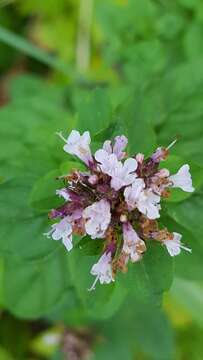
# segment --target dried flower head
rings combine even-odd
[[[94,289],[98,280],[101,284],[108,284],[115,280],[117,270],[127,272],[128,261],[135,262],[140,261],[144,255],[149,240],[158,242],[167,249],[168,253],[172,256],[178,255],[182,249],[192,251],[181,243],[181,235],[175,232],[171,233],[165,228],[160,228],[157,220],[160,216],[161,198],[170,195],[170,189],[177,186],[184,191],[194,192],[189,165],[183,165],[176,174],[170,174],[169,169],[159,169],[160,162],[166,159],[169,154],[169,150],[173,143],[166,148],[159,147],[149,158],[145,159],[143,154],[139,153],[127,158],[126,148],[128,141],[124,135],[118,136],[112,141],[108,140],[104,142],[103,148],[96,151],[95,155],[91,154],[90,145],[91,140],[88,130],[81,135],[74,129],[66,140],[61,133],[57,134],[65,141],[64,150],[70,154],[74,155],[84,162],[87,168],[87,172],[75,171],[62,177],[64,181],[64,185],[62,189],[57,190],[56,194],[64,199],[64,205],[50,211],[49,218],[58,220],[46,235],[56,240],[61,240],[69,252],[74,246],[73,234],[78,234],[82,236],[89,235],[93,242],[96,238],[103,242],[103,252],[97,263],[92,266],[91,273],[96,277],[90,290]]]

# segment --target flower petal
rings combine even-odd
[[[191,252],[191,249],[186,247],[185,246],[181,244],[181,241],[182,235],[178,233],[174,232],[173,235],[174,235],[173,239],[167,239],[163,241],[163,242],[166,247],[168,252],[172,257],[175,256],[179,255],[181,251],[181,248],[189,252]]]
[[[118,160],[122,160],[126,155],[126,153],[122,151],[126,148],[126,147],[128,143],[128,139],[123,135],[119,136],[116,136],[115,139],[115,143],[113,147],[113,152],[117,157]]]
[[[110,205],[108,201],[102,199],[102,200],[96,202],[84,209],[83,213],[83,217],[85,221],[85,227],[87,234],[88,234],[93,238],[91,239],[99,238],[103,238],[111,220],[111,218]]]
[[[93,284],[89,290],[90,291],[95,290],[95,286],[98,280],[99,280],[101,284],[108,284],[114,280],[112,273],[111,260],[112,260],[111,256],[111,252],[106,253],[106,251],[100,258],[98,262],[95,264],[93,266],[90,273],[95,276],[96,276],[96,278]]]
[[[64,150],[65,151],[72,155],[76,155],[77,157],[88,165],[92,160],[92,158],[91,151],[89,146],[91,141],[90,134],[88,131],[84,132],[81,136],[78,131],[74,130],[72,130],[63,148]]]
[[[169,178],[173,185],[171,186],[181,188],[183,191],[188,192],[192,192],[195,190],[193,186],[192,185],[192,180],[190,172],[190,168],[188,164],[184,164],[175,175],[171,175]]]

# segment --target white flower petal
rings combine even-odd
[[[188,192],[192,192],[195,190],[193,186],[192,185],[192,180],[190,172],[190,168],[188,164],[184,164],[175,175],[171,175],[169,178],[173,185],[171,186],[181,188],[183,191]]]
[[[134,172],[137,168],[137,163],[136,159],[132,158],[129,158],[125,160],[123,167],[123,171],[129,173],[130,173]]]
[[[125,188],[124,193],[125,200],[130,210],[134,209],[136,207],[136,203],[142,190],[144,189],[145,185],[145,184],[143,180],[144,179],[136,178],[132,184],[131,186]]]
[[[111,141],[110,140],[106,140],[103,145],[103,150],[105,151],[110,155],[113,151],[112,150]]]
[[[67,190],[66,188],[61,188],[63,189],[56,190],[56,195],[57,195],[64,198],[66,201],[70,201],[71,200]]]
[[[132,262],[136,262],[136,261],[140,260],[141,256],[142,256],[142,252],[145,251],[146,247],[145,246],[145,242],[141,239],[139,237],[135,230],[134,230],[132,226],[129,222],[123,224],[123,237],[124,241],[123,245],[123,249],[122,249],[124,253],[130,256]],[[141,249],[144,251],[141,251],[139,250]]]
[[[91,140],[90,135],[88,131],[84,132],[81,136],[78,131],[74,130],[73,129],[66,141],[60,134],[59,134],[61,138],[65,140],[66,143],[63,148],[64,150],[65,151],[72,155],[76,155],[77,157],[88,165],[92,160],[91,150],[90,149],[90,145],[89,147]]]
[[[112,178],[111,181],[111,186],[114,190],[118,191],[121,187],[126,186],[132,184],[135,179],[137,175],[136,175],[135,171],[137,167],[137,162],[135,159],[131,158],[127,159],[124,163],[124,164],[120,161],[119,161],[114,153],[110,154],[106,151],[102,149],[99,149],[95,154],[95,158],[98,163],[100,163],[99,167],[101,168],[102,172],[107,174]]]
[[[71,251],[73,247],[72,240],[72,232],[68,235],[70,236],[63,237],[62,241],[64,245],[68,251]]]
[[[160,196],[153,193],[150,189],[146,189],[141,192],[137,201],[137,207],[141,213],[142,213],[148,217],[150,219],[155,219],[160,217],[159,213],[160,207],[159,203],[160,201]]]
[[[102,199],[102,200],[96,202],[84,209],[83,213],[83,217],[85,221],[85,227],[87,234],[88,234],[93,238],[91,239],[99,238],[103,238],[111,220],[111,218],[110,205],[108,201]]]
[[[43,235],[45,235],[49,237],[51,236],[53,240],[55,240],[57,241],[61,239],[63,243],[69,252],[73,248],[72,241],[72,226],[70,222],[70,217],[68,216],[63,219],[58,223],[56,223],[51,226],[51,230],[47,233]]]
[[[114,174],[115,170],[115,168],[119,166],[119,163],[117,159],[115,154],[108,154],[105,150],[101,149],[95,153],[95,158],[98,163],[100,163],[99,167],[101,168],[102,172],[110,176],[111,176]]]
[[[101,284],[108,284],[113,281],[114,281],[112,273],[111,260],[112,260],[111,256],[111,252],[107,252],[109,253],[104,253],[96,264],[94,264],[91,270],[91,274],[95,276],[96,276],[96,278],[93,284],[89,290],[89,291],[94,290],[95,290],[95,286],[98,280],[99,280]]]
[[[114,170],[112,173],[111,187],[117,191],[124,186],[127,186],[133,183],[135,180],[137,176],[137,175],[135,172],[135,171],[137,167],[137,161],[134,159],[128,158],[123,165],[120,161],[114,168]]]
[[[173,239],[167,239],[163,241],[163,243],[166,247],[168,252],[170,255],[171,256],[176,256],[180,254],[181,250],[182,249],[187,250],[185,251],[191,252],[191,249],[186,247],[185,246],[181,244],[181,241],[182,235],[178,233],[175,232],[173,233],[174,237]]]
[[[111,144],[113,143],[109,140],[106,140],[103,145],[103,150],[107,152],[109,155],[113,153],[116,157],[118,160],[122,160],[126,155],[125,151],[124,153],[123,151],[127,145],[128,141],[126,137],[123,135],[119,136],[116,136],[114,141],[114,145]]]
[[[126,147],[128,143],[128,139],[123,135],[119,136],[116,136],[115,139],[115,143],[113,147],[113,152],[117,157],[118,160],[122,160],[126,155],[126,153],[122,151],[126,148]]]
[[[76,144],[79,140],[80,142],[81,135],[80,137],[80,133],[76,130],[72,130],[67,140],[67,143],[70,145],[75,145],[75,142]]]
[[[101,164],[102,164],[106,161],[107,161],[109,155],[110,155],[107,151],[103,149],[100,149],[96,151],[95,156],[96,161],[100,163]]]

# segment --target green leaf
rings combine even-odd
[[[105,129],[96,134],[93,138],[93,142],[94,141],[99,144],[100,143],[101,143],[108,139],[111,139],[117,128],[117,126],[116,122],[111,122],[113,123],[110,123],[108,127]]]
[[[123,286],[127,287],[129,291],[129,295],[134,297],[138,300],[146,304],[160,304],[163,292],[169,289],[171,285],[173,278],[173,260],[168,254],[165,248],[162,247],[157,243],[153,244],[147,244],[148,248],[146,254],[143,255],[143,260],[137,263],[130,264],[129,269],[127,274],[119,274],[119,279],[123,284]]]
[[[50,109],[54,105],[63,107],[64,105],[63,101],[65,94],[63,87],[54,85],[50,82],[41,81],[43,80],[39,76],[23,73],[24,74],[17,75],[9,80],[9,85],[8,83],[10,98],[11,98],[11,102],[16,104],[23,103],[28,103],[34,105],[38,101],[41,105],[42,101],[41,102],[42,98],[46,104],[47,101],[51,102],[49,103]],[[35,120],[38,121],[38,119]],[[42,104],[41,107],[42,109]]]
[[[196,7],[197,3],[197,1],[195,0],[178,0],[179,3],[183,6],[189,9],[194,9]]]
[[[184,21],[185,20],[181,13],[174,13],[166,12],[158,19],[157,24],[157,30],[158,34],[167,40],[171,40],[176,38],[180,33],[183,29],[185,24]]]
[[[152,126],[151,120],[146,112],[146,108],[143,99],[143,93],[141,92],[139,93],[135,93],[131,99],[121,108],[117,115],[117,120],[123,128],[124,132],[128,139],[129,143],[128,147],[130,155],[134,155],[137,152],[144,152],[146,156],[152,151],[153,151],[155,147],[156,141],[155,133]]]
[[[0,184],[4,183],[4,182],[6,179],[2,176],[0,176]]]
[[[82,252],[81,254],[82,256],[91,255],[98,255],[102,253],[102,250],[104,246],[104,241],[101,239],[95,239],[92,241],[91,237],[88,235],[84,237],[77,243],[76,247],[83,251]]]
[[[116,313],[113,318],[107,320],[100,325],[98,330],[104,338],[103,342],[97,345],[96,354],[105,354],[107,357],[108,351],[111,355],[113,350],[119,359],[126,357],[130,359],[135,358],[148,358],[156,360],[160,360],[164,359],[171,360],[174,356],[174,350],[175,346],[173,336],[173,332],[169,322],[163,312],[155,306],[147,305],[142,302],[138,302],[131,296],[129,296],[119,311],[119,317]]]
[[[202,119],[203,112],[202,95],[203,76],[202,65],[202,59],[198,58],[191,62],[176,67],[171,71],[167,72],[167,75],[163,78],[162,95],[164,99],[166,111],[165,116],[165,120],[160,128],[157,129],[158,141],[161,144],[165,146],[178,136],[179,140],[175,147],[173,149],[173,154],[187,158],[202,166],[203,162],[203,155],[202,138],[203,134]]]
[[[203,45],[203,39],[202,41],[203,33],[203,27],[201,23],[197,22],[193,22],[185,33],[184,40],[184,46],[186,54],[189,59],[193,59],[198,58],[198,57],[203,55],[202,47]]]
[[[169,322],[164,313],[158,309],[153,307],[146,307],[140,304],[133,318],[133,330],[134,338],[136,342],[144,353],[150,355],[150,358],[157,360],[170,360],[174,358],[175,348],[173,331]]]
[[[117,274],[117,279],[128,292],[129,297],[134,298],[136,302],[141,302],[145,305],[155,304],[160,307],[162,294],[158,291],[154,293],[153,285],[146,270],[143,262],[133,264],[129,264],[128,269],[128,273],[121,274]]]
[[[167,168],[170,172],[170,174],[174,174],[179,170],[181,166],[188,163],[187,160],[175,155],[170,155],[167,160],[161,162],[161,168]],[[203,183],[203,167],[201,167],[190,161],[189,160],[190,172],[191,172],[193,185],[196,190],[200,188]],[[172,189],[171,192],[171,196],[165,201],[174,202],[182,201],[190,197],[193,193],[191,193],[185,192],[180,189]]]
[[[36,214],[30,206],[28,202],[33,180],[29,177],[22,177],[17,179],[13,179],[5,183],[0,186],[0,218],[1,222],[0,233],[0,252],[4,254],[17,255],[21,257],[33,259],[42,257],[53,251],[58,245],[57,243],[48,239],[43,235],[48,229],[48,221],[47,216]]]
[[[176,278],[170,291],[170,293],[175,300],[190,314],[195,322],[202,327],[203,327],[203,318],[202,314],[203,302],[203,283],[200,284],[196,282],[189,281],[185,279]]]
[[[96,90],[89,92],[85,92],[79,93],[76,99],[76,110],[78,113],[78,120],[77,125],[78,129],[82,132],[89,130],[92,136],[96,134],[109,127],[111,119],[112,113],[111,105],[107,91],[103,89],[97,88]]]
[[[59,303],[46,315],[46,318],[53,323],[57,323],[62,322],[67,326],[72,327],[82,326],[86,326],[89,321],[90,321],[86,310],[83,306],[80,300],[78,297],[74,287],[73,286],[69,289],[68,296],[63,297]]]
[[[108,359],[109,357],[110,356],[118,360],[124,360],[122,359],[131,360],[132,358],[132,352],[129,346],[123,340],[123,335],[122,333],[118,334],[113,325],[110,329],[111,330],[111,334],[107,334],[109,336],[105,336],[106,334],[102,334],[103,336],[103,341],[96,346],[94,351],[93,360],[99,360]]]
[[[63,246],[60,246],[52,253],[39,260],[25,261],[20,260],[19,257],[11,257],[5,258],[4,288],[5,302],[7,309],[17,316],[24,318],[38,318],[53,310],[64,297],[68,297],[70,282],[70,278],[68,274],[67,259],[68,254],[66,252]]]
[[[59,166],[59,163],[65,161],[67,155],[63,150],[63,145],[55,133],[65,128],[70,130],[72,125],[70,122],[70,115],[64,108],[64,91],[55,87],[47,85],[37,78],[25,76],[13,80],[10,85],[12,101],[6,106],[1,109],[0,114],[1,127],[0,130],[1,139],[0,152],[1,176],[8,178],[12,175],[26,174],[43,175],[49,171]]]
[[[4,261],[3,257],[0,257],[0,306],[3,306],[4,302],[4,298],[3,283],[4,267]]]
[[[33,208],[41,212],[47,212],[54,208],[56,208],[63,204],[63,200],[56,195],[56,190],[61,188],[63,187],[63,183],[58,181],[57,178],[59,175],[59,171],[57,170],[53,170],[38,180],[37,181],[34,185],[30,194],[29,202]]]
[[[168,290],[172,284],[173,278],[173,259],[169,255],[165,248],[157,244],[153,244],[149,245],[146,253],[143,258],[144,265],[147,273],[150,280],[152,289],[156,293],[161,293]]]
[[[191,197],[183,202],[178,203],[174,204],[167,204],[167,210],[169,215],[178,223],[187,229],[196,239],[196,240],[200,245],[201,247],[202,242],[203,224],[202,219],[203,207],[202,194],[195,194],[195,195]]]

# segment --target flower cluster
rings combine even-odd
[[[74,129],[66,140],[61,133],[57,133],[65,141],[64,150],[68,153],[76,156],[88,167],[86,172],[74,170],[69,174],[62,177],[64,181],[64,187],[56,192],[58,196],[62,197],[65,201],[64,205],[50,211],[49,217],[57,220],[46,235],[56,240],[61,240],[69,252],[73,247],[72,234],[91,236],[92,241],[100,238],[103,245],[103,254],[91,270],[91,274],[95,276],[95,280],[90,290],[94,289],[97,281],[107,284],[114,281],[117,270],[125,272],[129,261],[134,262],[140,261],[147,248],[147,241],[156,241],[165,246],[171,257],[179,254],[181,250],[192,251],[181,243],[181,235],[175,232],[171,233],[165,228],[160,228],[157,220],[160,216],[160,200],[170,195],[170,189],[178,187],[187,192],[194,192],[189,165],[183,165],[176,174],[170,174],[168,169],[159,168],[160,162],[166,159],[169,153],[169,149],[173,143],[167,148],[159,147],[150,157],[145,159],[144,155],[140,153],[128,158],[125,151],[128,141],[125,136],[118,136],[112,141],[108,140],[104,142],[102,149],[97,150],[95,154],[91,154],[90,145],[91,140],[88,130],[81,135]]]

